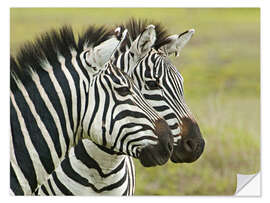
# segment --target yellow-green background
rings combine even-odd
[[[162,22],[172,34],[179,33],[191,28],[196,30],[195,35],[184,49],[178,58],[170,57],[184,78],[185,98],[199,124],[206,141],[206,146],[202,157],[193,164],[176,164],[169,162],[165,165],[153,168],[143,168],[136,159],[136,195],[233,195],[236,188],[236,173],[249,174],[260,171],[260,16],[260,10],[255,8],[251,9],[243,8],[215,8],[211,9],[195,8],[165,8],[67,8],[12,8],[10,17],[11,27],[11,53],[16,54],[17,50],[25,41],[32,40],[41,33],[68,23],[73,26],[77,33],[82,32],[90,24],[100,25],[105,24],[109,26],[123,22],[131,17],[147,18]]]

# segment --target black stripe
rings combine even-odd
[[[86,58],[86,54],[90,52],[88,51],[86,51],[83,55],[83,57],[87,66],[92,67],[91,64],[89,64]]]
[[[24,193],[20,184],[15,173],[13,168],[11,164],[10,165],[10,187],[14,194],[17,195],[24,195]]]
[[[176,123],[172,125],[169,125],[169,128],[172,130],[176,129],[180,126],[178,125],[180,124]],[[177,136],[178,136],[178,135],[177,134]]]
[[[53,194],[53,195],[57,195],[56,194],[52,186],[50,179],[48,179],[48,184],[50,189]]]
[[[110,96],[107,90],[101,80],[100,82],[101,86],[105,94],[105,100],[103,110],[102,121],[104,125],[102,125],[102,141],[103,141],[102,145],[105,146],[107,145],[106,134],[106,127],[104,126],[106,123],[106,121],[109,105],[110,102],[109,101]]]
[[[161,105],[163,106],[154,106],[153,108],[158,112],[162,112],[167,110],[170,108],[166,105]],[[150,94],[149,97],[151,96]]]
[[[137,68],[139,68],[139,75],[141,79],[145,77],[143,77],[144,66],[144,62],[146,61],[142,60],[141,60],[136,67]]]
[[[132,72],[132,77],[133,81],[135,76],[137,83],[136,85],[137,85],[139,90],[142,90],[142,86],[144,85],[140,84],[143,82],[141,82],[142,80],[139,76],[137,71],[136,70],[138,69],[134,69],[133,74]]]
[[[27,129],[29,133],[30,138],[39,156],[39,158],[47,173],[50,174],[54,169],[54,164],[52,159],[50,150],[37,124],[37,121],[35,120],[33,115],[21,92],[18,89],[14,95],[15,96],[15,100],[21,112]],[[22,133],[18,135],[16,134],[18,133],[12,132],[12,136],[14,136],[13,140],[18,139],[19,136],[23,137]],[[16,130],[20,129],[20,126],[16,125],[18,126],[12,126],[12,130]],[[11,122],[12,124],[16,116],[12,116],[11,118]],[[21,139],[17,144],[18,144],[18,148],[21,148],[20,144],[22,143]],[[33,179],[34,176],[30,175],[27,179]],[[35,184],[30,186],[32,187],[36,187],[36,182],[35,180]],[[30,169],[34,171],[34,167]],[[18,154],[19,157],[23,155],[19,154]],[[15,151],[18,149],[14,147]],[[23,161],[22,164],[24,164]]]
[[[113,60],[114,58],[113,64],[116,65],[117,59],[119,55],[119,50],[116,50],[113,55]]]
[[[64,185],[61,183],[57,176],[55,172],[53,172],[52,175],[54,181],[60,191],[65,195],[73,195],[71,191]]]
[[[143,95],[146,100],[161,101],[163,100],[163,97],[160,95],[153,95],[143,94]]]
[[[47,190],[43,184],[41,187],[41,189],[44,193],[45,195],[49,195],[48,191]]]
[[[90,102],[92,103],[93,102],[95,104],[93,113],[92,113],[88,128],[87,132],[89,136],[90,134],[90,130],[93,122],[97,113],[99,106],[99,95],[97,83],[95,83],[93,89],[94,87],[95,92],[94,90],[94,96],[96,97],[92,98],[94,100]]]
[[[11,102],[10,108],[11,128],[13,145],[14,147],[14,152],[18,165],[20,168],[25,177],[29,184],[32,192],[34,192],[34,191],[37,186],[37,178],[33,164],[25,143],[24,139],[24,135],[22,134],[21,127],[18,120],[17,115],[12,103]],[[15,192],[19,186],[16,182],[15,176],[11,178],[11,188],[16,188]],[[11,176],[13,176],[13,173],[11,173]]]
[[[143,63],[145,66],[145,74],[144,74],[146,78],[152,78],[151,71],[151,69],[149,65],[149,55],[147,55],[144,59],[144,63]],[[152,68],[153,70],[153,67]]]
[[[83,83],[83,88],[85,95],[85,100],[86,98],[85,105],[83,106],[87,107],[88,105],[89,99],[89,95],[88,97],[89,93],[88,95],[89,89],[88,87],[88,90],[84,81]],[[87,108],[85,108],[82,116],[81,123],[84,123],[85,115],[86,117]],[[82,138],[83,131],[81,132],[81,136]]]
[[[131,63],[131,58],[130,54],[127,54],[127,59],[128,57],[127,61],[128,59],[127,64],[127,66],[123,67],[121,67],[121,70],[126,73],[128,73],[130,68],[131,68],[130,61]]]
[[[120,57],[120,67],[125,67],[125,62],[124,57],[125,59],[125,54],[122,54]]]
[[[72,113],[72,97],[70,87],[67,79],[65,75],[61,69],[61,64],[58,62],[56,62],[52,65],[55,67],[51,70],[53,70],[54,75],[58,82],[61,88],[64,95],[67,106],[68,113],[70,125],[71,125],[71,129],[74,130],[73,116]],[[68,60],[70,59],[65,59]]]
[[[175,119],[176,117],[177,116],[173,113],[170,113],[162,117],[166,120]]]
[[[184,32],[180,34],[179,34],[178,38],[179,38],[183,35],[189,32],[189,30],[188,30]]]

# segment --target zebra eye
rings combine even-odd
[[[119,95],[124,96],[128,96],[126,95],[130,94],[130,89],[127,87],[118,87],[120,88],[115,88],[115,90]]]
[[[158,81],[147,81],[146,84],[148,88],[148,89],[153,90],[160,89],[160,87],[158,83]]]

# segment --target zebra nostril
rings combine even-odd
[[[187,150],[185,151],[192,152],[194,149],[194,142],[193,144],[192,140],[188,140],[190,139],[184,141],[184,148]]]

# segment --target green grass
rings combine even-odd
[[[236,173],[250,174],[258,172],[260,160],[260,148],[259,127],[260,123],[259,116],[259,98],[225,98],[222,96],[210,96],[203,100],[191,101],[189,103],[195,113],[206,141],[206,145],[205,150],[201,158],[196,162],[189,164],[179,164],[169,163],[164,166],[153,168],[143,168],[137,160],[136,163],[136,168],[138,172],[136,177],[137,185],[140,184],[136,189],[136,194],[184,195],[232,195],[236,188]],[[252,113],[246,110],[253,106]]]
[[[232,195],[236,187],[236,173],[250,174],[258,172],[260,168],[260,43],[260,9],[230,9],[199,9],[161,8],[149,9],[132,8],[110,9],[96,8],[92,9],[84,8],[78,9],[40,8],[36,9],[28,8],[12,8],[11,13],[11,53],[15,54],[24,41],[32,40],[42,32],[58,27],[64,24],[71,24],[78,33],[91,24],[106,24],[110,26],[120,23],[131,17],[150,18],[165,24],[172,34],[179,33],[191,28],[195,28],[196,32],[189,44],[185,47],[178,58],[171,57],[172,61],[184,77],[185,96],[187,103],[195,116],[200,126],[202,133],[206,140],[205,150],[201,158],[193,164],[176,164],[169,162],[163,166],[152,168],[143,168],[136,159],[136,195]]]

